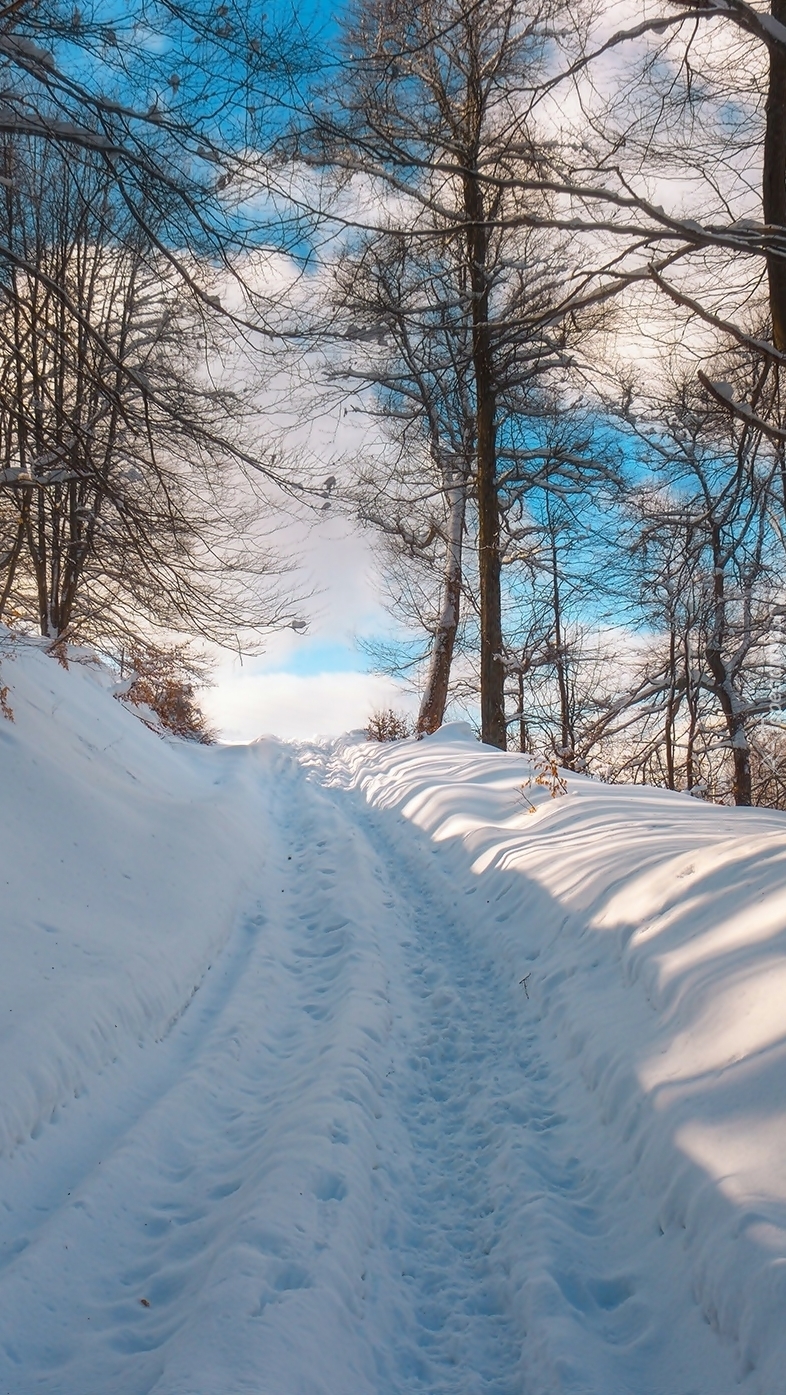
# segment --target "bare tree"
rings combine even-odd
[[[184,250],[209,252],[227,262],[233,253],[247,247],[248,209],[242,222],[232,216],[231,184],[260,167],[252,152],[260,150],[272,106],[281,99],[292,79],[309,67],[310,43],[294,12],[263,14],[247,0],[186,4],[174,0],[134,0],[121,11],[110,12],[97,3],[78,6],[58,0],[13,0],[0,8],[0,68],[4,77],[0,116],[0,136],[35,136],[67,157],[70,151],[89,150],[100,160],[132,217],[145,226],[148,212],[155,211],[148,232],[155,236],[164,254],[188,276],[188,260],[179,256]],[[192,290],[200,291],[199,279],[191,276]]]
[[[521,91],[520,101],[555,133],[536,170],[513,174],[525,194],[546,194],[551,201],[545,213],[534,211],[539,223],[571,231],[576,243],[564,290],[566,307],[596,302],[622,294],[638,319],[639,337],[688,335],[707,390],[725,410],[784,439],[780,387],[786,340],[786,17],[781,0],[773,0],[769,12],[739,0],[719,6],[702,0],[665,0],[635,9],[627,25],[617,29],[603,8],[586,12],[587,27],[566,31],[547,81]],[[729,395],[717,377],[714,360],[736,345],[759,357],[760,373],[743,402]]]
[[[596,423],[588,412],[559,413],[555,400],[544,394],[540,417],[525,417],[529,447],[526,462],[520,463],[504,497],[505,547],[503,583],[507,599],[506,666],[516,699],[516,712],[508,720],[519,724],[519,746],[555,756],[563,766],[583,768],[592,748],[594,732],[613,673],[613,652],[602,630],[609,598],[605,577],[615,550],[608,535],[619,525],[620,474],[616,448],[595,439]]]
[[[441,259],[432,253],[421,259],[405,236],[389,233],[365,239],[360,248],[342,256],[334,272],[339,308],[351,317],[351,362],[337,371],[340,383],[373,389],[373,398],[363,406],[380,420],[386,442],[384,461],[360,461],[352,494],[362,521],[377,528],[386,540],[394,571],[418,568],[424,579],[438,577],[438,596],[432,599],[432,586],[426,585],[426,608],[416,605],[416,622],[429,636],[430,654],[417,725],[420,736],[437,729],[443,720],[460,617],[464,576],[463,547],[474,455],[475,420],[470,377],[470,332],[456,284],[449,247]],[[374,335],[378,345],[358,363],[354,353],[359,336]]]
[[[238,484],[228,469],[245,458],[241,403],[230,393],[219,391],[199,364],[210,355],[209,323],[195,317],[181,282],[130,218],[101,159],[86,151],[65,159],[44,142],[17,138],[4,142],[0,236],[17,257],[0,308],[0,337],[4,352],[0,378],[0,617],[36,623],[43,635],[104,638],[137,634],[141,623],[156,623],[231,642],[240,630],[285,619],[285,609],[259,577],[272,571],[270,558],[253,559],[244,547]]]
[[[261,246],[283,248],[289,236],[274,200],[256,197],[270,167],[266,154],[281,121],[281,105],[292,84],[314,61],[309,39],[285,0],[282,11],[263,15],[250,0],[185,5],[176,0],[136,0],[121,10],[49,0],[15,0],[0,7],[0,136],[8,149],[34,141],[81,179],[89,157],[94,186],[105,203],[110,190],[115,240],[121,235],[169,283],[176,279],[206,327],[211,319],[246,337],[249,346],[258,346],[259,332],[271,339],[271,302],[255,273]],[[40,277],[47,298],[63,297],[63,313],[77,322],[84,346],[91,342],[100,356],[107,347],[83,305],[77,316],[66,287],[39,264],[27,261],[18,237],[0,237],[0,274],[5,301]],[[286,487],[287,481],[261,450],[252,466]],[[121,356],[114,364],[122,377],[131,362]],[[91,211],[100,223],[101,205]],[[156,405],[166,411],[165,394]]]
[[[782,609],[774,579],[782,564],[781,532],[773,517],[780,511],[776,492],[780,470],[779,455],[763,433],[729,423],[709,395],[683,382],[669,411],[661,411],[647,444],[658,460],[658,483],[640,488],[637,499],[639,522],[636,548],[642,569],[644,610],[660,631],[651,662],[633,704],[661,711],[666,784],[676,788],[677,745],[684,745],[684,778],[687,789],[695,786],[697,747],[703,744],[705,758],[718,750],[725,752],[732,767],[732,794],[736,804],[752,803],[751,751],[756,732],[772,706],[772,632]]]
[[[343,176],[346,187],[332,213],[361,238],[354,259],[368,268],[373,246],[392,247],[409,268],[397,310],[391,309],[390,285],[375,306],[364,288],[358,301],[353,299],[357,280],[344,259],[343,285],[347,309],[370,313],[393,339],[402,363],[431,334],[452,339],[445,359],[457,376],[453,391],[463,402],[459,450],[449,443],[450,458],[459,461],[459,480],[467,478],[466,452],[471,441],[471,499],[477,527],[481,724],[483,739],[502,748],[506,745],[501,502],[502,475],[522,456],[505,424],[521,413],[534,381],[568,360],[561,290],[561,250],[528,230],[532,211],[520,188],[539,162],[538,141],[517,104],[518,89],[540,66],[560,8],[547,0],[523,19],[514,0],[429,0],[414,10],[393,0],[378,0],[352,15],[342,42],[344,65],[340,90],[331,90],[300,142],[310,159]],[[356,208],[346,213],[347,200],[359,180],[368,181],[376,196],[376,211],[365,218]],[[399,369],[389,362],[380,371],[378,354],[366,380],[389,391]],[[437,637],[449,634],[457,613],[447,581],[443,591],[449,623],[437,628]],[[445,430],[427,428],[428,452],[441,453]],[[448,568],[456,562],[457,528],[446,527]],[[419,386],[412,400],[428,422],[428,405]],[[424,722],[437,720],[441,699]],[[434,382],[424,379],[429,395],[435,396]]]

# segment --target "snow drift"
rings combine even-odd
[[[737,1378],[770,1395],[782,1390],[786,1356],[786,819],[780,812],[720,808],[651,787],[607,786],[569,774],[567,796],[551,798],[526,759],[480,747],[459,724],[425,741],[383,748],[345,741],[339,748],[331,779],[351,782],[374,808],[398,810],[445,852],[440,864],[450,881],[477,891],[488,949],[525,983],[529,1007],[590,1093],[620,1173],[635,1173],[660,1233],[680,1236],[694,1291],[708,1322],[732,1344]]]

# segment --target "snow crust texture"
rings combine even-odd
[[[268,739],[246,748],[205,749],[161,741],[112,698],[104,671],[76,663],[67,672],[33,646],[2,665],[16,721],[0,721],[0,936],[0,1393],[79,1395],[723,1395],[781,1395],[786,1358],[786,1101],[785,1046],[786,822],[781,815],[713,809],[665,792],[597,785],[572,775],[562,799],[536,787],[532,815],[520,793],[529,762],[480,747],[463,728],[384,748],[357,739],[296,748]]]

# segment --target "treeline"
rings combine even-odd
[[[286,495],[348,509],[378,535],[380,571],[406,641],[389,661],[420,684],[419,732],[436,730],[451,705],[479,706],[484,741],[538,751],[608,778],[648,780],[718,799],[786,804],[786,750],[782,739],[786,423],[779,378],[786,362],[786,15],[738,0],[715,7],[683,0],[601,7],[567,0],[372,0],[351,5],[321,33],[247,3],[134,3],[124,14],[25,0],[0,12],[0,337],[0,619],[50,634],[126,645],[145,631],[191,633],[223,642],[295,619],[278,560],[253,545],[255,517]],[[267,372],[299,372],[319,409],[361,411],[374,446],[321,464],[311,483],[268,441],[255,404]],[[274,285],[260,269],[270,252],[292,271]],[[242,380],[225,370],[242,353]]]
[[[419,732],[439,727],[449,703],[480,703],[483,740],[535,750],[609,778],[646,780],[737,803],[786,803],[786,754],[782,734],[786,422],[780,385],[786,343],[786,17],[733,0],[721,8],[686,2],[604,9],[556,0],[526,6],[515,0],[376,0],[349,8],[338,44],[335,69],[298,124],[296,156],[321,174],[319,224],[335,231],[323,260],[333,335],[329,375],[360,409],[377,416],[383,444],[353,465],[351,493],[360,517],[377,532],[392,610],[423,642],[399,646],[389,666],[415,676],[422,692]]]

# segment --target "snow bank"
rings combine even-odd
[[[6,685],[14,721],[0,717],[0,978],[0,1155],[7,1155],[84,1090],[93,1074],[121,1056],[165,1035],[190,1001],[230,932],[249,883],[258,879],[262,852],[255,826],[259,784],[254,750],[206,749],[160,739],[112,696],[113,676],[81,655],[67,670],[35,643],[12,641],[5,632],[0,683]]]
[[[780,813],[714,808],[683,796],[646,788],[606,786],[569,774],[567,796],[555,798],[534,783],[529,760],[478,746],[464,729],[447,728],[432,738],[386,746],[348,740],[336,746],[331,778],[338,784],[347,778],[376,809],[397,811],[441,846],[440,865],[453,885],[476,891],[490,950],[522,983],[527,1005],[594,1100],[609,1149],[618,1155],[618,1173],[635,1172],[655,1231],[681,1238],[696,1297],[708,1321],[733,1345],[739,1381],[770,1395],[781,1390],[786,1349],[786,820]]]

